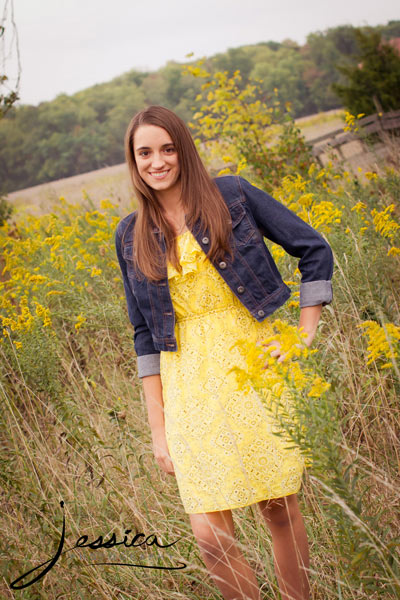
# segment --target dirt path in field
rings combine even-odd
[[[88,202],[84,197],[86,193],[96,208],[102,199],[108,198],[126,208],[132,202],[132,198],[129,175],[125,163],[101,169],[23,189],[9,194],[7,199],[13,203],[16,209],[26,210],[31,213],[40,214],[45,211],[62,196],[69,202],[74,203],[84,202],[86,206]]]

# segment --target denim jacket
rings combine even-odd
[[[264,241],[263,236],[280,245],[291,255],[300,258],[298,266],[302,276],[300,290],[300,307],[329,304],[332,300],[333,255],[329,245],[322,236],[290,210],[269,195],[238,176],[225,176],[214,179],[230,211],[234,244],[234,259],[214,261],[213,265],[230,288],[255,319],[261,322],[286,302],[291,292],[284,282]],[[163,280],[153,282],[143,277],[138,277],[133,264],[133,239],[136,211],[120,221],[116,233],[116,250],[122,273],[129,317],[134,329],[134,345],[137,356],[139,377],[160,373],[160,351],[177,351],[177,344],[174,332],[175,318],[167,277],[167,267]],[[200,230],[200,224],[196,223],[191,232],[205,253],[209,250],[209,232]],[[155,226],[153,231],[158,237],[162,250],[166,249],[163,233]]]

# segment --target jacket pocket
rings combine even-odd
[[[256,233],[256,229],[252,223],[245,209],[242,204],[237,204],[230,207],[230,211],[232,219],[232,231],[235,242],[237,246],[241,246],[247,244],[253,237]]]

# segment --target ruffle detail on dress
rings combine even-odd
[[[176,277],[181,277],[193,272],[198,271],[201,258],[205,259],[206,257],[203,251],[189,230],[178,236],[178,254],[180,259],[179,261],[182,267],[182,272],[177,271],[171,263],[168,263],[168,279],[172,279]]]

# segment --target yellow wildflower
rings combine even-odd
[[[81,313],[76,317],[76,321],[74,326],[77,331],[81,328],[81,327],[87,320],[85,316]]]
[[[329,383],[324,380],[319,376],[318,376],[312,381],[312,385],[310,390],[307,395],[310,397],[320,397],[325,391],[329,389],[330,385],[330,383]]]
[[[359,328],[364,328],[363,336],[368,337],[368,356],[367,365],[368,365],[377,360],[382,358],[393,361],[398,357],[398,351],[400,339],[400,327],[390,323],[386,323],[384,327],[379,325],[377,322],[369,320],[358,325]],[[389,363],[387,362],[380,368],[388,368]]]
[[[360,213],[360,212],[365,210],[366,208],[366,204],[360,201],[359,200],[351,209],[351,211],[356,211],[359,215]]]
[[[386,237],[392,240],[396,232],[400,229],[400,225],[393,220],[389,215],[394,211],[395,205],[391,204],[382,211],[378,211],[374,208],[371,212],[371,216],[373,217],[373,221],[376,231],[384,237]]]
[[[101,209],[106,210],[115,208],[115,205],[108,199],[103,199],[102,201],[101,199],[100,205]]]
[[[46,295],[47,297],[57,295],[64,295],[65,293],[64,291],[56,290],[50,290]]]
[[[50,310],[37,302],[35,302],[36,307],[35,311],[37,315],[41,318],[43,323],[43,327],[46,327],[51,326]]]
[[[272,255],[275,261],[275,262],[279,262],[279,260],[285,256],[285,252],[283,248],[282,247],[278,245],[273,243],[270,248],[271,252]]]

